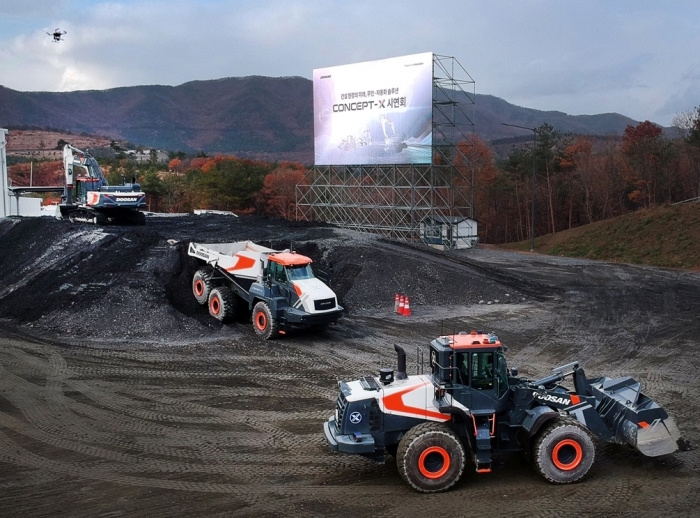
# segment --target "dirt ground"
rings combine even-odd
[[[47,219],[0,219],[0,516],[257,516],[525,516],[696,516],[700,498],[700,456],[696,448],[653,460],[625,447],[598,443],[595,466],[582,482],[568,486],[553,486],[538,476],[521,455],[499,458],[492,474],[478,474],[467,468],[461,481],[447,493],[423,496],[404,485],[391,458],[383,465],[328,450],[321,425],[334,410],[338,379],[353,379],[397,364],[393,344],[405,346],[410,373],[415,372],[416,351],[437,335],[476,328],[495,332],[508,347],[508,361],[526,376],[545,376],[553,367],[579,359],[589,375],[633,375],[675,419],[685,439],[700,445],[700,273],[614,264],[487,249],[442,253],[323,225],[287,224],[266,219],[185,216],[149,219],[146,227],[90,227]],[[246,319],[221,326],[195,303],[189,288],[195,266],[185,254],[188,241],[221,242],[248,239],[278,248],[293,248],[312,257],[318,267],[333,267],[333,286],[348,311],[338,325],[323,333],[297,332],[267,343],[258,340]],[[411,296],[411,317],[393,314],[394,293]]]

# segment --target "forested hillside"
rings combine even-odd
[[[700,197],[700,107],[692,112],[686,113],[676,138],[666,138],[661,128],[648,121],[626,127],[621,139],[595,140],[586,137],[566,135],[545,124],[537,128],[537,144],[534,150],[535,183],[533,192],[533,145],[513,149],[504,159],[496,161],[492,149],[485,143],[476,138],[460,144],[468,157],[475,177],[475,204],[481,242],[500,243],[522,241],[530,238],[532,202],[534,195],[535,215],[535,236],[550,234],[646,208]]]
[[[535,236],[553,234],[630,213],[700,197],[700,107],[678,118],[677,137],[669,139],[660,127],[648,121],[626,127],[621,138],[599,139],[562,133],[546,123],[536,128],[537,140],[533,150],[532,143],[510,149],[503,158],[497,158],[491,146],[475,135],[457,144],[467,160],[455,164],[465,178],[473,177],[474,215],[479,222],[480,243],[506,243],[530,240],[532,202],[534,197],[535,217],[534,222]],[[125,156],[100,160],[111,184],[136,175],[147,194],[151,210],[165,212],[188,212],[198,208],[220,209],[295,219],[296,186],[309,170],[299,162],[255,160],[231,156],[198,154],[194,156],[172,151],[168,165],[155,161],[139,164]],[[33,174],[35,183],[61,184],[61,162],[42,162],[30,169],[29,164],[15,164],[9,168],[14,185],[28,185]],[[611,234],[606,240],[625,240],[624,234]],[[370,174],[360,182],[365,187],[375,180]],[[560,253],[569,253],[567,248],[559,248]],[[691,225],[679,219],[677,225]],[[533,157],[535,178],[533,190]],[[693,261],[684,259],[677,264]]]
[[[0,128],[17,127],[54,128],[123,140],[147,147],[178,151],[234,154],[241,157],[268,160],[293,160],[308,165],[313,164],[313,89],[311,80],[299,77],[285,77],[279,78],[253,76],[189,82],[175,87],[158,85],[126,87],[103,90],[64,92],[20,92],[0,86]],[[572,116],[558,111],[542,111],[516,106],[494,96],[477,94],[474,105],[465,107],[473,118],[475,132],[483,140],[529,136],[523,130],[505,126],[503,122],[530,127],[535,127],[547,122],[559,131],[592,135],[621,135],[625,127],[636,122],[619,114]]]

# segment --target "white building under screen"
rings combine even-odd
[[[433,53],[418,54],[362,63],[317,69],[313,70],[315,165],[395,164],[430,164],[432,147],[432,109]]]

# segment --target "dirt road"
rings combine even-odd
[[[589,375],[631,375],[643,382],[646,391],[674,417],[685,438],[700,445],[700,274],[483,250],[438,255],[360,236],[350,244],[347,232],[302,229],[318,246],[317,254],[335,257],[344,299],[349,300],[350,314],[325,334],[295,333],[277,341],[259,342],[246,322],[219,327],[187,303],[172,300],[189,274],[175,246],[170,250],[165,239],[187,237],[174,222],[143,238],[151,244],[141,252],[161,256],[180,272],[168,276],[152,262],[140,261],[133,278],[149,282],[148,271],[165,286],[162,296],[120,298],[117,284],[95,298],[97,277],[83,280],[93,285],[90,307],[73,310],[80,298],[58,299],[79,286],[64,280],[40,296],[66,308],[41,307],[54,329],[42,327],[40,318],[23,320],[4,306],[0,343],[0,511],[1,516],[371,516],[694,516],[700,503],[700,457],[696,448],[661,459],[649,459],[627,448],[598,443],[597,462],[583,483],[557,487],[540,479],[521,456],[499,458],[492,474],[480,475],[468,471],[452,491],[428,496],[415,493],[402,482],[393,463],[378,465],[359,457],[332,453],[325,444],[321,423],[333,412],[338,379],[354,378],[396,364],[393,343],[404,345],[411,372],[417,349],[439,334],[476,327],[495,332],[508,347],[508,362],[530,377],[545,374],[553,367],[579,359]],[[14,289],[20,275],[0,261],[0,304],[19,303]],[[413,290],[412,317],[393,315],[394,279]],[[125,304],[108,323],[100,299]],[[122,238],[135,240],[134,235],[108,230],[112,245]],[[72,330],[60,326],[53,314],[70,315]],[[130,317],[141,332],[118,332]],[[46,275],[69,275],[58,261]],[[9,242],[13,229],[0,230],[0,245]],[[39,298],[38,285],[29,284],[23,290]],[[148,320],[157,320],[154,334],[147,335]],[[369,253],[360,253],[350,260],[344,247]],[[53,233],[75,231],[51,226]],[[84,331],[74,330],[82,315]]]

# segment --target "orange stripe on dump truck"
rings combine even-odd
[[[232,271],[250,268],[255,265],[255,259],[248,257],[236,255],[237,261],[234,266],[227,268],[226,267],[226,271]]]

